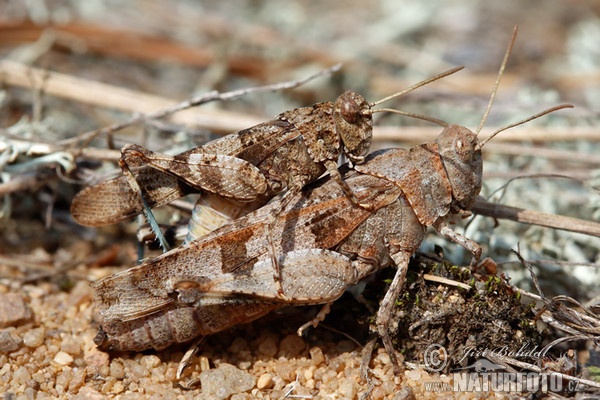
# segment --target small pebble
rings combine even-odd
[[[90,387],[82,387],[79,391],[77,395],[72,398],[74,400],[101,400],[106,398],[106,396],[104,396],[94,388]]]
[[[272,336],[268,336],[267,338],[260,343],[258,349],[261,354],[271,357],[274,357],[277,353],[277,344],[275,340]]]
[[[314,373],[316,369],[316,367],[317,366],[313,365],[308,368],[304,369],[303,373],[305,380],[308,380],[313,379]]]
[[[147,355],[142,358],[141,363],[143,365],[148,369],[152,369],[155,368],[160,365],[161,362],[159,357],[155,355]]]
[[[118,394],[122,393],[125,389],[124,385],[122,381],[118,381],[116,382],[115,382],[111,390],[112,393]]]
[[[288,358],[297,356],[306,348],[306,344],[303,338],[294,333],[288,335],[282,340],[280,345],[279,356],[284,356]]]
[[[268,373],[264,373],[259,377],[256,385],[258,389],[263,389],[271,387],[273,384],[272,376]]]
[[[79,356],[82,352],[81,344],[81,340],[76,338],[72,335],[68,335],[63,338],[61,345],[61,351],[65,352],[74,356]]]
[[[371,399],[376,400],[381,400],[385,398],[387,394],[385,390],[382,386],[377,386],[370,392]]]
[[[38,327],[40,328],[35,328],[28,331],[24,334],[23,339],[25,346],[32,348],[36,348],[40,346],[44,343],[45,331],[44,327]]]
[[[248,393],[243,393],[239,394],[235,394],[229,399],[234,400],[254,400],[255,398],[256,397]]]
[[[54,362],[60,365],[70,365],[73,361],[73,357],[69,354],[65,352],[61,351],[59,351],[54,358]]]
[[[57,374],[56,379],[56,385],[59,385],[63,387],[63,388],[67,388],[70,382],[73,378],[73,373],[71,369],[70,368],[66,368]]]
[[[416,398],[412,389],[410,386],[404,386],[400,391],[396,392],[395,397],[394,395],[394,400],[416,400]]]
[[[276,361],[275,366],[275,371],[284,381],[289,382],[296,380],[297,372],[296,367],[292,362],[291,364],[288,360],[283,358]]]
[[[408,379],[417,381],[421,379],[421,371],[419,370],[406,370],[404,373],[404,374]]]
[[[110,375],[114,377],[119,380],[124,378],[125,376],[125,370],[123,365],[121,361],[117,359],[114,359],[110,364],[109,371],[110,369]]]
[[[324,356],[321,348],[317,347],[313,347],[309,351],[313,365],[318,365],[323,363],[324,361]]]
[[[205,371],[200,374],[200,378],[203,395],[209,396],[211,395],[218,399],[225,399],[236,393],[241,393],[249,391],[255,386],[256,378],[247,372],[243,371],[232,365],[223,363],[216,369]]]
[[[0,328],[3,328],[11,326],[17,326],[31,320],[33,315],[32,311],[26,303],[22,295],[15,293],[7,293],[3,294],[0,294]]]
[[[24,384],[30,380],[31,379],[31,375],[29,371],[23,366],[21,366],[14,372],[13,377],[14,381],[20,385]]]
[[[94,370],[94,372],[104,376],[108,374],[109,368],[109,357],[108,353],[103,352],[99,350],[94,346],[88,353],[84,355],[84,360],[88,367]]]
[[[86,374],[85,369],[78,369],[78,370],[74,372],[73,377],[69,384],[69,391],[72,393],[77,393],[81,387],[85,384]]]
[[[205,356],[201,356],[198,363],[200,367],[200,371],[205,371],[210,370],[210,363],[209,359]]]
[[[0,330],[0,353],[8,353],[17,350],[20,346],[22,342],[22,339],[14,334],[8,330]]]
[[[323,374],[322,379],[321,379],[324,384],[328,384],[334,380],[336,379],[336,372],[331,370],[328,370]]]
[[[31,387],[27,387],[24,392],[25,398],[30,399],[35,399],[39,396],[36,395],[38,394],[37,390]]]
[[[340,394],[342,398],[352,399],[356,397],[357,390],[356,387],[355,381],[352,379],[347,378],[342,381],[338,389],[339,393]]]

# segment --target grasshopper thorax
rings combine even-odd
[[[359,164],[363,162],[370,148],[372,137],[372,116],[371,105],[364,97],[353,91],[346,91],[335,100],[333,108],[333,113],[336,131],[341,138],[344,148],[344,154],[354,163]]]
[[[439,153],[442,159],[451,188],[452,192],[452,203],[454,207],[463,210],[468,210],[475,201],[481,189],[482,183],[482,157],[476,134],[464,127],[452,124],[446,127],[438,137],[436,143],[439,147]]]

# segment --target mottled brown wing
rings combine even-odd
[[[224,198],[240,201],[253,201],[268,190],[268,182],[262,172],[255,166],[247,161],[231,156],[212,153],[196,152],[182,156],[174,156],[153,152],[138,145],[128,145],[123,148],[122,153],[125,160],[132,160],[145,166],[154,168],[157,172],[164,172],[179,179],[191,187],[200,191],[205,191],[216,194]]]
[[[94,283],[96,305],[105,319],[129,320],[152,314],[167,306],[178,298],[178,288],[190,288],[209,297],[211,292],[223,297],[230,290],[231,294],[257,296],[255,287],[247,281],[255,272],[266,273],[253,269],[258,265],[263,268],[262,261],[270,259],[265,231],[269,215],[278,202],[273,202],[268,205],[191,243],[172,250],[150,261]],[[286,254],[301,250],[332,248],[344,239],[372,213],[352,203],[334,181],[329,180],[325,183],[295,196],[289,207],[279,215],[273,227],[272,234],[277,254]],[[391,203],[399,196],[400,190],[390,183],[368,175],[357,174],[347,180],[359,199],[367,201],[379,208]],[[266,287],[259,297],[271,297],[275,287]],[[268,286],[272,281],[272,272],[270,277],[261,278]],[[298,267],[290,267],[290,274],[296,273]],[[238,288],[234,291],[227,288],[232,285]]]
[[[312,304],[330,302],[341,296],[349,284],[353,283],[355,274],[351,260],[343,255],[327,249],[303,249],[289,252],[279,257],[278,263],[280,270],[281,286],[289,302],[296,304]],[[222,274],[212,279],[192,282],[188,281],[189,291],[200,293],[202,297],[227,297],[238,295],[264,299],[268,301],[283,301],[279,295],[278,288],[273,277],[273,266],[270,258],[256,262],[252,267],[250,274],[240,274],[236,271]]]
[[[447,214],[452,200],[452,190],[436,144],[431,143],[412,147],[408,150],[404,149],[392,149],[383,154],[372,159],[367,163],[355,166],[356,170],[364,174],[369,174],[392,182],[400,188],[416,214],[421,224],[431,226],[438,218]]]
[[[291,122],[280,119],[279,116],[272,120],[228,135],[191,150],[182,154],[206,153],[221,154],[240,158],[254,165],[259,164],[277,149],[286,143],[299,137],[301,134]]]
[[[142,213],[143,207],[139,194],[132,189],[123,177],[118,177],[84,189],[75,196],[71,206],[71,212],[74,218],[79,224],[87,226],[98,226],[112,224],[132,218]],[[167,204],[174,200],[190,193],[192,189],[179,179],[169,174],[161,173],[149,168],[142,168],[137,174],[137,180],[148,204],[152,208]]]
[[[122,176],[84,189],[76,195],[72,203],[71,211],[76,221],[84,226],[98,226],[107,225],[126,220],[142,213],[143,207],[139,195],[131,189],[125,178]],[[297,138],[300,134],[288,121],[274,120],[226,136],[180,154],[174,157],[182,160],[197,154],[218,154],[240,158],[254,165],[258,165],[276,149],[290,140]],[[150,208],[158,207],[167,204],[176,199],[196,191],[182,182],[176,172],[170,171],[161,171],[151,167],[145,166],[134,172],[145,199]]]

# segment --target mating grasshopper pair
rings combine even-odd
[[[336,181],[349,199],[367,209],[372,208],[370,204],[360,203],[346,182],[342,180],[338,171],[338,159],[342,153],[356,164],[362,163],[370,148],[372,133],[372,117],[375,112],[391,110],[372,110],[375,105],[413,90],[462,69],[455,68],[372,104],[354,91],[347,91],[332,102],[317,103],[313,106],[284,112],[271,121],[237,132],[175,156],[154,153],[137,145],[128,145],[123,148],[120,165],[125,175],[82,190],[74,199],[71,210],[76,221],[84,225],[93,226],[113,223],[125,220],[143,212],[164,250],[169,248],[150,210],[192,192],[201,192],[203,196],[198,200],[189,226],[188,241],[212,231],[225,223],[262,206],[277,194],[284,192],[278,207],[273,210],[268,227],[272,225],[278,214],[305,185],[314,181],[326,172]],[[272,249],[273,278],[278,286],[279,297],[284,298],[276,252]],[[272,247],[271,228],[264,233]],[[130,167],[139,167],[134,176]]]
[[[294,189],[268,204],[193,241],[135,267],[93,283],[96,303],[104,322],[95,342],[103,349],[139,351],[150,347],[158,349],[220,331],[239,323],[251,321],[277,308],[291,304],[325,304],[336,300],[346,288],[381,268],[393,263],[398,269],[377,313],[377,329],[397,371],[398,364],[388,331],[392,306],[401,291],[409,260],[423,240],[426,228],[431,226],[445,236],[469,250],[473,255],[472,265],[477,265],[482,249],[474,242],[454,231],[447,225],[450,217],[467,212],[481,190],[482,163],[481,149],[488,139],[479,141],[476,133],[457,125],[447,125],[435,142],[404,149],[390,149],[362,158],[369,144],[371,124],[369,119],[367,135],[363,130],[359,145],[355,146],[354,161],[360,163],[342,175],[332,163],[340,149],[333,147],[326,157],[315,157],[308,142],[301,150],[319,175],[327,169],[331,175],[302,190]],[[154,167],[166,171],[159,181],[152,169],[143,166],[136,179],[146,198],[161,200],[148,202],[151,207],[188,191],[190,183],[179,169],[174,175],[174,164],[185,170],[197,165],[216,165],[205,161],[207,157],[218,160],[219,144],[232,140],[239,144],[236,151],[227,155],[248,155],[265,148],[232,136],[168,160],[170,167],[157,167],[161,158],[132,147]],[[276,123],[268,123],[261,128],[291,135],[285,145],[278,142],[264,158],[273,166],[279,161],[276,149],[298,148],[288,145],[298,139],[296,130],[285,125],[288,120],[279,118]],[[307,173],[288,178],[287,187],[296,188],[317,177]],[[346,111],[356,109],[361,119],[373,112],[356,101],[357,107],[347,106]],[[124,196],[117,199],[133,206],[132,213],[141,213],[140,202]],[[330,132],[331,123],[317,118],[317,132]],[[257,163],[259,173],[267,179],[272,178],[274,170]],[[268,196],[276,185],[267,184],[267,190],[258,189],[260,195]],[[498,86],[497,82],[479,130],[483,124]],[[107,191],[121,196],[109,180]],[[277,279],[273,279],[273,257],[278,267]],[[155,183],[171,182],[166,191]],[[188,162],[193,154],[199,154],[196,164]],[[351,125],[359,120],[344,118]],[[500,74],[510,51],[509,46]],[[322,136],[316,143],[324,145]],[[268,134],[264,143],[272,139]]]

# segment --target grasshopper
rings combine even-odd
[[[125,175],[84,189],[74,198],[71,209],[74,219],[82,225],[99,226],[123,221],[145,212],[144,203],[149,209],[161,206],[188,194],[198,192],[204,193],[197,205],[191,227],[191,238],[200,236],[223,224],[228,219],[235,218],[263,205],[274,196],[286,190],[292,195],[327,171],[353,201],[357,201],[337,171],[339,155],[343,154],[355,164],[361,164],[369,150],[372,136],[372,113],[391,110],[373,110],[374,106],[451,74],[462,68],[455,68],[376,102],[370,103],[362,96],[352,91],[345,92],[333,102],[325,102],[284,112],[272,120],[226,136],[180,154],[173,156],[152,152],[137,145],[127,145],[123,148],[120,163]],[[224,218],[204,221],[204,214],[211,214],[210,207]],[[134,175],[128,172],[130,167],[138,167]]]
[[[102,349],[138,351],[149,348],[162,349],[174,343],[186,342],[200,336],[215,333],[239,323],[248,322],[284,305],[327,304],[336,300],[347,287],[389,264],[395,264],[397,271],[377,313],[376,326],[397,374],[400,370],[388,329],[394,301],[400,294],[410,259],[424,239],[428,226],[472,252],[472,267],[478,264],[482,251],[478,244],[450,228],[451,220],[468,212],[480,191],[482,184],[482,147],[499,132],[569,105],[555,107],[498,130],[484,140],[478,140],[477,134],[459,125],[447,125],[435,141],[405,149],[390,149],[372,153],[363,164],[346,169],[343,179],[359,202],[352,201],[331,175],[292,195],[289,202],[283,196],[259,209],[191,242],[135,267],[93,283],[95,301],[103,320],[96,342]],[[279,297],[279,287],[271,278],[271,253],[274,248],[280,267],[280,283],[287,298]],[[478,132],[482,127],[489,112],[499,83],[498,78]],[[515,39],[516,29],[499,72],[500,77]],[[276,209],[282,209],[271,225],[270,218]],[[316,326],[323,316],[319,315],[311,323]],[[371,208],[360,207],[362,203],[372,204]]]

